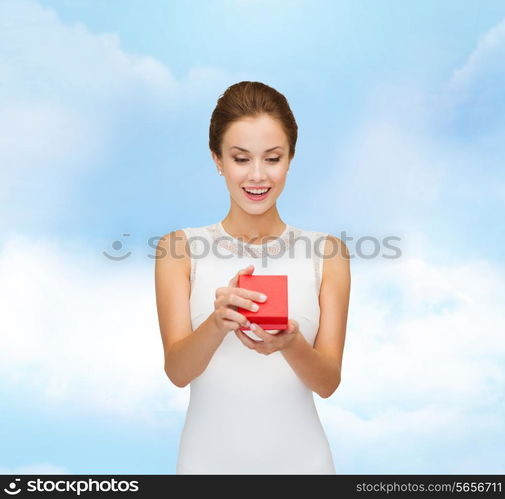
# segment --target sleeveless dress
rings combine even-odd
[[[329,444],[318,415],[312,391],[300,379],[279,350],[266,356],[246,347],[231,330],[216,350],[205,370],[191,382],[189,404],[180,438],[176,474],[336,474]],[[221,222],[201,227],[184,228],[191,257],[191,283],[190,306],[193,332],[214,311],[215,289],[227,285],[236,273],[251,263],[255,265],[253,275],[288,275],[288,318],[298,321],[301,332],[309,344],[313,346],[319,326],[319,292],[321,283],[324,243],[328,234],[300,229],[288,224],[281,235],[263,244],[247,244],[225,232]]]

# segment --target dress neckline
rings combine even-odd
[[[265,246],[269,246],[279,241],[280,239],[285,240],[290,230],[290,225],[286,223],[286,226],[284,230],[281,234],[266,242],[262,243],[249,243],[242,240],[233,236],[227,232],[222,225],[220,221],[215,224],[221,234],[226,237],[230,239],[237,244],[240,244],[245,246],[252,247],[260,248]]]

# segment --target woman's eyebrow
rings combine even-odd
[[[244,152],[251,152],[246,149],[242,148],[238,146],[234,146],[230,147],[230,150],[235,148],[240,150]],[[277,146],[270,148],[264,151],[266,152],[269,152],[274,150],[278,148],[280,149],[284,149],[280,146]]]

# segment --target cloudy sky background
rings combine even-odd
[[[282,218],[293,225],[350,237],[353,280],[341,386],[329,400],[314,396],[331,445],[338,473],[505,473],[505,285],[504,232],[505,190],[505,7],[501,0],[473,1],[288,1],[245,0],[116,2],[49,0],[0,0],[0,473],[174,473],[178,442],[190,391],[173,386],[163,373],[163,354],[155,307],[152,239],[180,227],[205,225],[222,219],[230,206],[226,186],[215,170],[208,148],[208,123],[217,98],[229,85],[242,80],[262,81],[285,93],[300,125],[297,152],[279,207]],[[382,237],[400,236],[401,258],[394,259],[365,257],[374,249],[358,240],[365,236]],[[102,252],[131,255],[120,262],[105,258]]]

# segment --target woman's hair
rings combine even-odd
[[[211,117],[209,129],[209,147],[218,157],[222,158],[222,142],[225,132],[233,122],[245,117],[256,117],[262,114],[267,114],[274,119],[278,119],[288,138],[290,160],[294,157],[297,138],[298,126],[285,96],[273,88],[260,82],[243,81],[230,86],[219,98]]]

